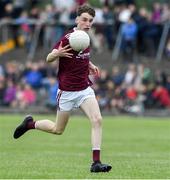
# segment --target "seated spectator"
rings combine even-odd
[[[4,70],[2,66],[0,64],[0,105],[3,105],[3,100],[5,92],[5,81]]]
[[[52,109],[55,109],[56,107],[56,97],[58,89],[58,82],[55,81],[57,80],[53,77],[49,78],[49,79],[47,87],[47,94],[48,94],[46,106]]]
[[[107,83],[110,79],[108,71],[104,69],[101,69],[100,73],[100,77],[96,80],[96,82],[99,86],[102,91],[106,91],[107,90],[106,86],[107,88]]]
[[[125,88],[130,86],[134,85],[134,83],[136,79],[137,75],[137,71],[136,66],[135,64],[130,64],[129,63],[128,68],[125,74],[123,85]]]
[[[13,103],[13,107],[20,107],[20,102],[24,101],[23,100],[23,85],[21,84],[17,84],[16,89],[16,95],[15,99]]]
[[[110,104],[111,104],[111,108],[113,108],[119,110],[123,110],[125,104],[124,93],[121,87],[122,86],[119,86],[115,88],[112,96]]]
[[[32,87],[35,89],[39,89],[41,87],[42,79],[43,78],[41,73],[39,69],[39,67],[37,63],[33,63],[31,66],[31,69],[27,72],[26,73],[24,78],[26,82],[27,83]]]
[[[50,78],[46,78],[43,82],[43,86],[46,88],[47,94],[47,100],[46,105],[48,108],[55,109],[56,107],[56,96],[58,89],[58,81],[57,83],[56,78],[52,77],[48,77]]]
[[[33,90],[29,84],[25,84],[24,86],[23,93],[23,102],[24,106],[28,106],[34,104],[36,100],[36,94],[34,90]]]
[[[5,90],[3,102],[4,102],[4,105],[8,106],[12,106],[13,103],[16,97],[16,87],[13,81],[9,80],[8,82],[7,80],[7,86]]]
[[[124,79],[124,74],[120,72],[120,70],[118,66],[114,66],[112,69],[111,79],[116,86],[118,86],[122,84]]]
[[[5,76],[7,80],[12,80],[10,81],[17,82],[19,79],[19,64],[15,62],[7,62],[5,65]]]
[[[137,97],[137,90],[136,92],[135,87],[134,89],[132,85],[130,88],[129,86],[126,90],[126,96],[129,101],[135,101]]]
[[[29,84],[18,84],[17,88],[15,101],[13,103],[13,107],[18,107],[22,109],[23,109],[29,106],[34,104],[36,100],[36,94],[34,90],[33,90]]]
[[[159,108],[170,108],[170,94],[169,94],[167,89],[166,88],[162,86],[160,82],[156,82],[156,87],[152,94],[156,102],[156,107]]]

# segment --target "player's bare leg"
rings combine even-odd
[[[81,107],[81,108],[90,120],[91,122],[92,129],[91,136],[92,148],[95,149],[100,149],[101,145],[102,135],[102,118],[99,108],[98,104],[95,98],[92,97],[87,99],[82,103],[80,107]]]
[[[111,166],[106,164],[102,164],[100,160],[100,152],[102,137],[102,118],[97,100],[93,97],[86,99],[81,105],[80,107],[90,120],[91,122],[92,129],[91,134],[91,138],[93,154],[93,163],[90,170],[92,171],[90,172],[106,172],[110,171],[112,167]]]
[[[26,132],[31,129],[36,129],[50,133],[56,134],[59,135],[63,133],[68,121],[70,113],[68,112],[64,112],[58,111],[57,114],[56,118],[56,122],[54,122],[50,120],[47,119],[34,121],[32,116],[26,116],[24,120],[16,129],[13,136],[14,136],[15,139],[19,138],[21,136]]]
[[[58,111],[57,113],[56,122],[55,122],[48,120],[44,120],[36,121],[35,124],[35,129],[41,130],[47,132],[60,135],[61,134],[63,133],[66,126],[68,122],[70,114],[69,112]]]

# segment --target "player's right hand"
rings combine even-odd
[[[65,57],[72,58],[73,54],[68,51],[70,51],[73,49],[68,45],[67,45],[63,47],[62,46],[62,41],[61,41],[59,46],[57,50],[56,50],[59,58],[60,57]]]

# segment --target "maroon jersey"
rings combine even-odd
[[[83,51],[78,52],[73,50],[72,50],[69,52],[73,54],[72,58],[64,57],[60,57],[59,60],[59,68],[58,75],[59,89],[66,91],[79,91],[87,88],[91,83],[88,77],[89,73],[89,63],[90,51],[89,47]],[[67,46],[65,45],[69,44],[69,35],[75,30],[71,30],[61,38],[61,40],[54,46],[54,50],[55,48],[57,49],[61,41],[62,41],[62,46]]]

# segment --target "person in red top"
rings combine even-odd
[[[93,89],[90,87],[91,83],[89,79],[89,74],[99,75],[99,69],[89,60],[90,54],[90,49],[89,47],[83,51],[77,52],[72,49],[69,45],[69,36],[71,32],[78,30],[82,30],[88,33],[92,25],[95,16],[95,12],[93,8],[87,5],[83,5],[78,8],[77,12],[77,16],[75,21],[77,26],[63,36],[59,42],[55,45],[53,50],[49,53],[46,60],[50,63],[54,61],[58,62],[59,66],[58,75],[59,89],[57,93],[57,103],[58,107],[56,119],[56,122],[47,119],[34,121],[32,116],[29,115],[25,117],[24,121],[17,127],[13,135],[15,139],[19,138],[21,136],[26,132],[31,129],[36,129],[54,134],[59,135],[63,133],[69,119],[70,113],[74,108],[80,108],[86,115],[90,119],[91,125],[91,133],[92,153],[93,161],[90,170],[92,172],[106,172],[110,171],[112,167],[106,164],[102,164],[100,160],[100,153],[102,134],[102,118],[98,103],[95,96]]]
[[[159,83],[157,83],[157,86],[153,92],[152,95],[159,103],[162,107],[169,108],[170,108],[170,96],[168,90]]]

